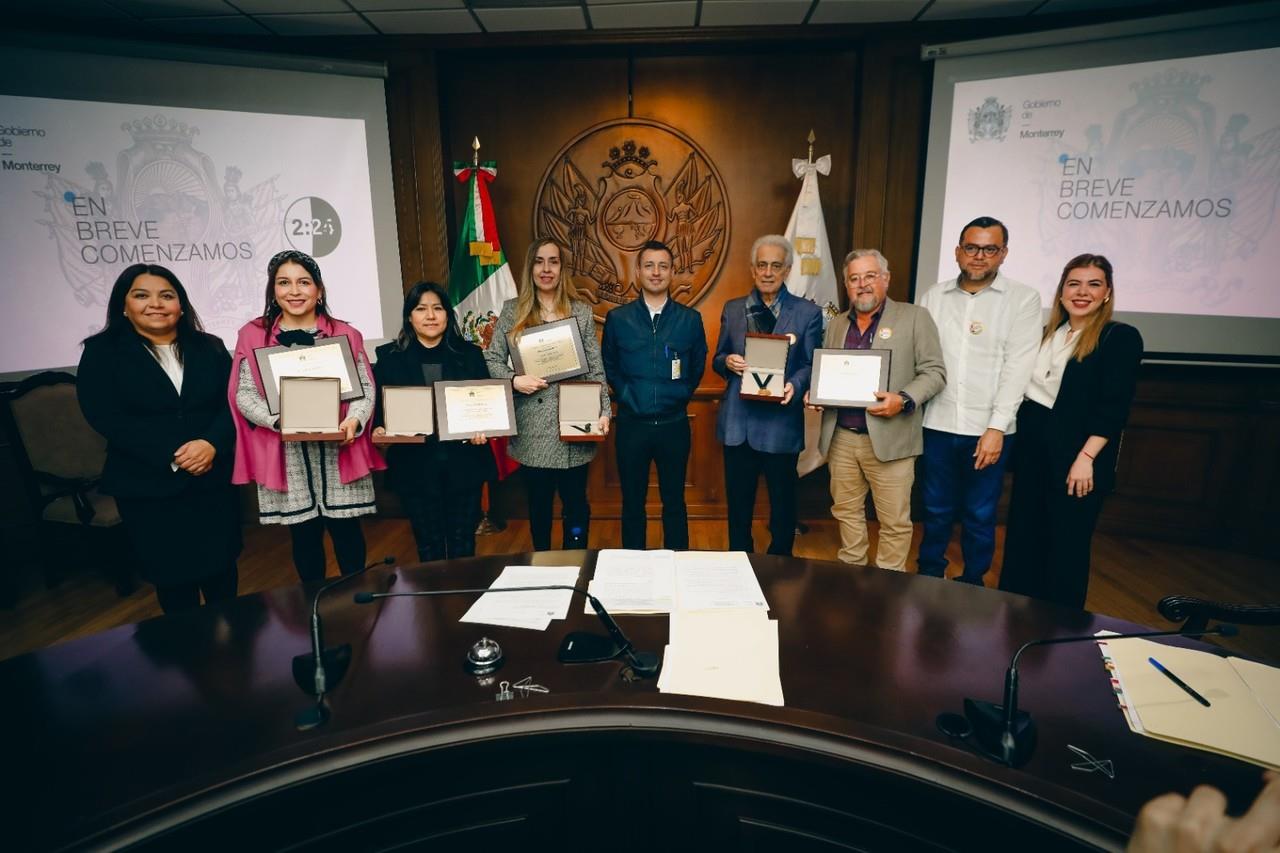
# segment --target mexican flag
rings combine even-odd
[[[462,334],[470,341],[486,349],[492,336],[503,302],[516,296],[517,290],[510,268],[499,242],[493,208],[488,189],[497,174],[496,161],[487,161],[474,165],[454,162],[454,175],[459,182],[468,182],[467,205],[450,270],[449,291]]]

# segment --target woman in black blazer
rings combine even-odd
[[[1013,461],[1014,478],[1000,588],[1075,608],[1084,607],[1088,585],[1091,539],[1105,494],[1113,488],[1121,434],[1128,418],[1144,343],[1135,327],[1113,321],[1113,267],[1103,255],[1084,254],[1070,260],[1063,271],[1026,397],[1017,415],[1018,439]]]
[[[105,329],[85,340],[77,378],[78,400],[90,425],[108,440],[107,458],[101,481],[101,491],[114,497],[144,578],[154,584],[160,605],[166,613],[198,607],[202,592],[206,602],[235,598],[238,580],[236,562],[241,546],[238,499],[230,482],[235,440],[226,392],[231,362],[223,342],[205,332],[183,286],[171,271],[158,265],[136,264],[125,269],[116,280],[109,298]]]
[[[420,561],[473,556],[475,552],[475,531],[480,515],[480,500],[483,483],[496,477],[496,461],[484,435],[476,435],[469,441],[442,441],[434,434],[423,444],[392,444],[387,455],[391,485],[400,498],[413,530]],[[402,328],[396,340],[376,348],[375,383],[379,388],[401,385],[430,386],[437,380],[489,379],[489,374],[480,348],[462,339],[447,291],[440,284],[419,281],[406,294],[402,311]],[[380,395],[375,418],[374,437],[385,434]]]

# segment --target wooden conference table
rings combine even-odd
[[[473,596],[392,599],[357,606],[352,592],[483,587],[507,564],[585,565],[589,579],[594,551],[488,557],[369,572],[322,600],[327,644],[352,643],[352,666],[331,696],[332,719],[317,730],[298,732],[293,717],[310,703],[291,677],[291,658],[309,649],[309,587],[279,589],[180,617],[152,620],[0,662],[6,782],[5,850],[130,846],[170,850],[383,849],[664,850],[1058,850],[1122,848],[1139,805],[1156,794],[1207,782],[1225,789],[1236,805],[1246,804],[1261,787],[1260,771],[1249,765],[1129,733],[1093,643],[1037,648],[1023,656],[1021,705],[1039,720],[1039,746],[1027,765],[1013,770],[988,761],[935,729],[938,712],[959,711],[965,695],[998,701],[1008,657],[1025,640],[1136,626],[959,583],[823,562],[752,555],[779,630],[784,707],[660,694],[652,681],[624,682],[617,663],[568,666],[556,663],[556,648],[568,629],[600,630],[576,597],[568,619],[543,632],[459,624]],[[487,681],[464,671],[464,652],[484,634],[502,643],[506,665]],[[667,636],[667,616],[619,616],[619,622],[640,650],[661,652]],[[1114,764],[1115,778],[1074,769],[1068,742]],[[496,702],[497,680],[516,682],[528,675],[550,691]]]

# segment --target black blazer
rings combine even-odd
[[[1128,324],[1113,322],[1104,327],[1097,349],[1082,361],[1068,360],[1050,420],[1050,438],[1055,468],[1065,481],[1068,471],[1089,436],[1096,435],[1105,437],[1109,440],[1094,462],[1095,487],[1100,493],[1113,489],[1121,434],[1127,422],[1136,387],[1137,372],[1142,359],[1144,345],[1139,331]]]
[[[107,439],[108,447],[101,487],[106,494],[130,497],[168,497],[190,490],[208,490],[229,487],[234,456],[235,435],[227,398],[232,360],[221,340],[209,334],[183,350],[183,388],[180,396],[164,370],[137,335],[127,329],[122,333],[95,338],[86,342],[77,373],[77,393],[81,408],[90,425]],[[186,442],[197,438],[209,441],[216,451],[212,470],[198,477],[171,468],[174,452]]]
[[[477,483],[497,478],[496,463],[489,445],[473,445],[464,441],[442,442],[434,434],[423,444],[389,445],[386,452],[393,487],[399,491],[413,488],[421,479],[438,473],[438,466],[446,464],[452,476],[459,476]],[[377,347],[374,371],[376,385],[425,385],[421,363],[412,348],[401,352],[393,341]],[[442,365],[442,379],[449,381],[490,378],[481,348],[465,341],[460,353],[445,349]],[[382,425],[382,399],[379,391],[374,420],[374,427]]]

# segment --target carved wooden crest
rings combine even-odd
[[[672,250],[675,271],[670,296],[685,305],[697,301],[716,279],[723,264],[730,233],[729,206],[721,176],[702,149],[685,134],[660,122],[643,119],[618,119],[592,127],[568,143],[550,163],[540,183],[534,208],[535,235],[556,238],[569,252],[564,264],[579,297],[590,301],[599,320],[612,308],[637,298],[636,267],[639,248],[648,240],[663,240]]]

